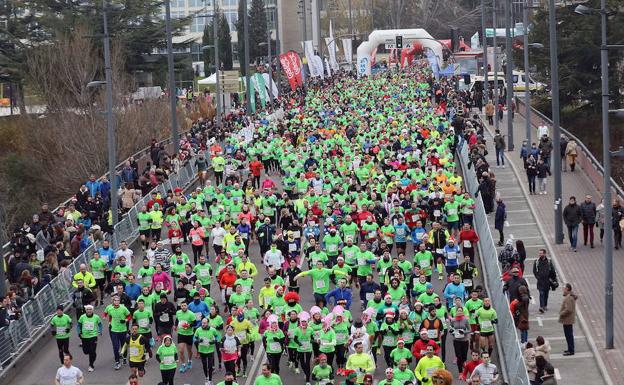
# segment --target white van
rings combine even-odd
[[[527,77],[523,71],[512,71],[513,86],[514,90],[516,92],[522,91],[523,93],[526,89],[527,83]],[[546,89],[546,84],[538,82],[531,78],[530,74],[528,77],[529,89],[530,93],[541,92]]]
[[[484,76],[471,76],[471,82],[469,86],[470,92],[473,93],[478,90],[483,91],[484,87],[483,88],[484,82]],[[498,74],[498,88],[506,88],[506,83],[504,73],[500,72]],[[494,73],[488,73],[488,89],[494,88],[495,81],[494,77]]]

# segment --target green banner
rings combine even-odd
[[[257,86],[258,84],[259,94],[260,100],[263,108],[265,108],[266,104],[267,96],[266,83],[265,85],[264,79],[261,73],[255,73],[254,75]]]

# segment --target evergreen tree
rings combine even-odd
[[[218,33],[219,49],[220,59],[223,70],[232,70],[233,66],[232,48],[232,44],[231,33],[229,28],[229,24],[223,12],[220,12],[219,17]]]
[[[239,0],[238,5],[238,19],[236,23],[237,37],[238,42],[237,47],[238,56],[240,68],[240,71],[243,76],[245,75],[245,65],[244,67],[245,60],[244,49],[245,51],[244,30],[244,12],[248,12],[244,8],[244,0]]]
[[[266,56],[267,52],[267,47],[259,43],[266,43],[268,35],[267,26],[267,15],[264,2],[263,0],[251,0],[251,6],[249,12],[249,33],[250,55],[250,60],[254,63],[258,58]]]

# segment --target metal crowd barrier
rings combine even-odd
[[[22,307],[22,316],[17,320],[11,321],[8,327],[0,329],[0,379],[7,370],[48,330],[48,324],[58,305],[63,305],[66,309],[71,305],[72,285],[72,279],[81,264],[88,264],[93,254],[99,248],[99,242],[95,242],[76,258],[72,262],[68,267],[43,288]],[[112,247],[116,248],[121,241],[132,243],[138,236],[138,226],[137,215],[141,207],[147,204],[151,194],[151,192],[140,199],[115,227],[112,237]],[[193,160],[181,168],[178,173],[169,175],[169,179],[158,186],[153,191],[158,191],[165,197],[168,190],[177,187],[186,188],[195,181],[196,171]],[[41,243],[46,245],[44,237]]]
[[[480,238],[478,245],[483,272],[483,279],[487,293],[498,316],[498,322],[496,326],[496,341],[499,354],[499,361],[501,365],[500,371],[507,382],[516,385],[529,385],[529,379],[514,321],[510,311],[508,298],[503,292],[503,283],[501,279],[502,273],[498,261],[497,251],[482,201],[479,197],[476,201],[474,217],[474,228]],[[479,183],[473,166],[469,168],[468,145],[463,145],[458,151],[458,157],[463,171],[465,186],[472,195],[478,190]]]

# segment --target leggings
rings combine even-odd
[[[268,360],[272,368],[272,372],[279,375],[280,371],[280,366],[279,366],[282,353],[267,353]]]
[[[82,347],[83,353],[89,357],[89,367],[93,367],[97,356],[97,337],[93,337],[89,338],[83,338],[82,341]]]
[[[336,364],[338,368],[344,368],[346,363],[346,349],[344,345],[336,345],[335,349],[336,360]]]
[[[225,372],[231,372],[234,376],[236,379],[236,360],[229,360],[223,362],[225,368]]]
[[[176,371],[175,367],[174,369],[161,369],[161,375],[163,384],[168,385],[174,385],[174,379]]]
[[[386,363],[387,367],[393,367],[393,361],[391,357],[391,351],[395,348],[391,346],[383,346],[384,355],[384,359]]]
[[[246,371],[248,364],[247,358],[249,350],[249,344],[242,344],[241,347],[241,353],[239,357],[238,356],[237,365],[240,369],[241,367],[241,360],[243,365],[242,367],[244,372],[247,372]]]
[[[466,360],[469,346],[469,340],[458,340],[454,339],[453,342],[454,347],[455,355],[457,359],[457,366],[460,373],[463,371],[463,366]]]
[[[203,248],[203,244],[199,244],[201,245],[192,245],[193,256],[194,260],[194,264],[196,265],[200,255],[201,255]]]
[[[56,339],[59,357],[59,358],[62,364],[63,363],[63,359],[65,354],[70,354],[69,349],[69,338],[64,338],[66,339]]]
[[[253,357],[253,356],[255,352],[255,342],[253,341],[251,342],[249,342],[249,352],[252,357]]]
[[[311,366],[310,362],[311,360],[312,352],[298,352],[298,354],[299,362],[304,373],[305,374],[306,382],[310,382]]]
[[[327,363],[329,366],[333,366],[333,360],[335,355],[335,351],[333,352],[321,352],[321,353],[326,355],[327,359]]]
[[[293,363],[295,368],[299,367],[298,366],[297,357],[297,349],[295,348],[288,348],[288,361],[289,363]]]
[[[200,353],[200,356],[204,374],[205,378],[206,376],[211,382],[214,369],[214,352],[210,352],[212,353]]]
[[[446,352],[446,339],[447,335],[446,331],[443,331],[440,337],[441,345],[440,343],[441,353],[441,357],[440,357],[443,362],[445,362]]]

